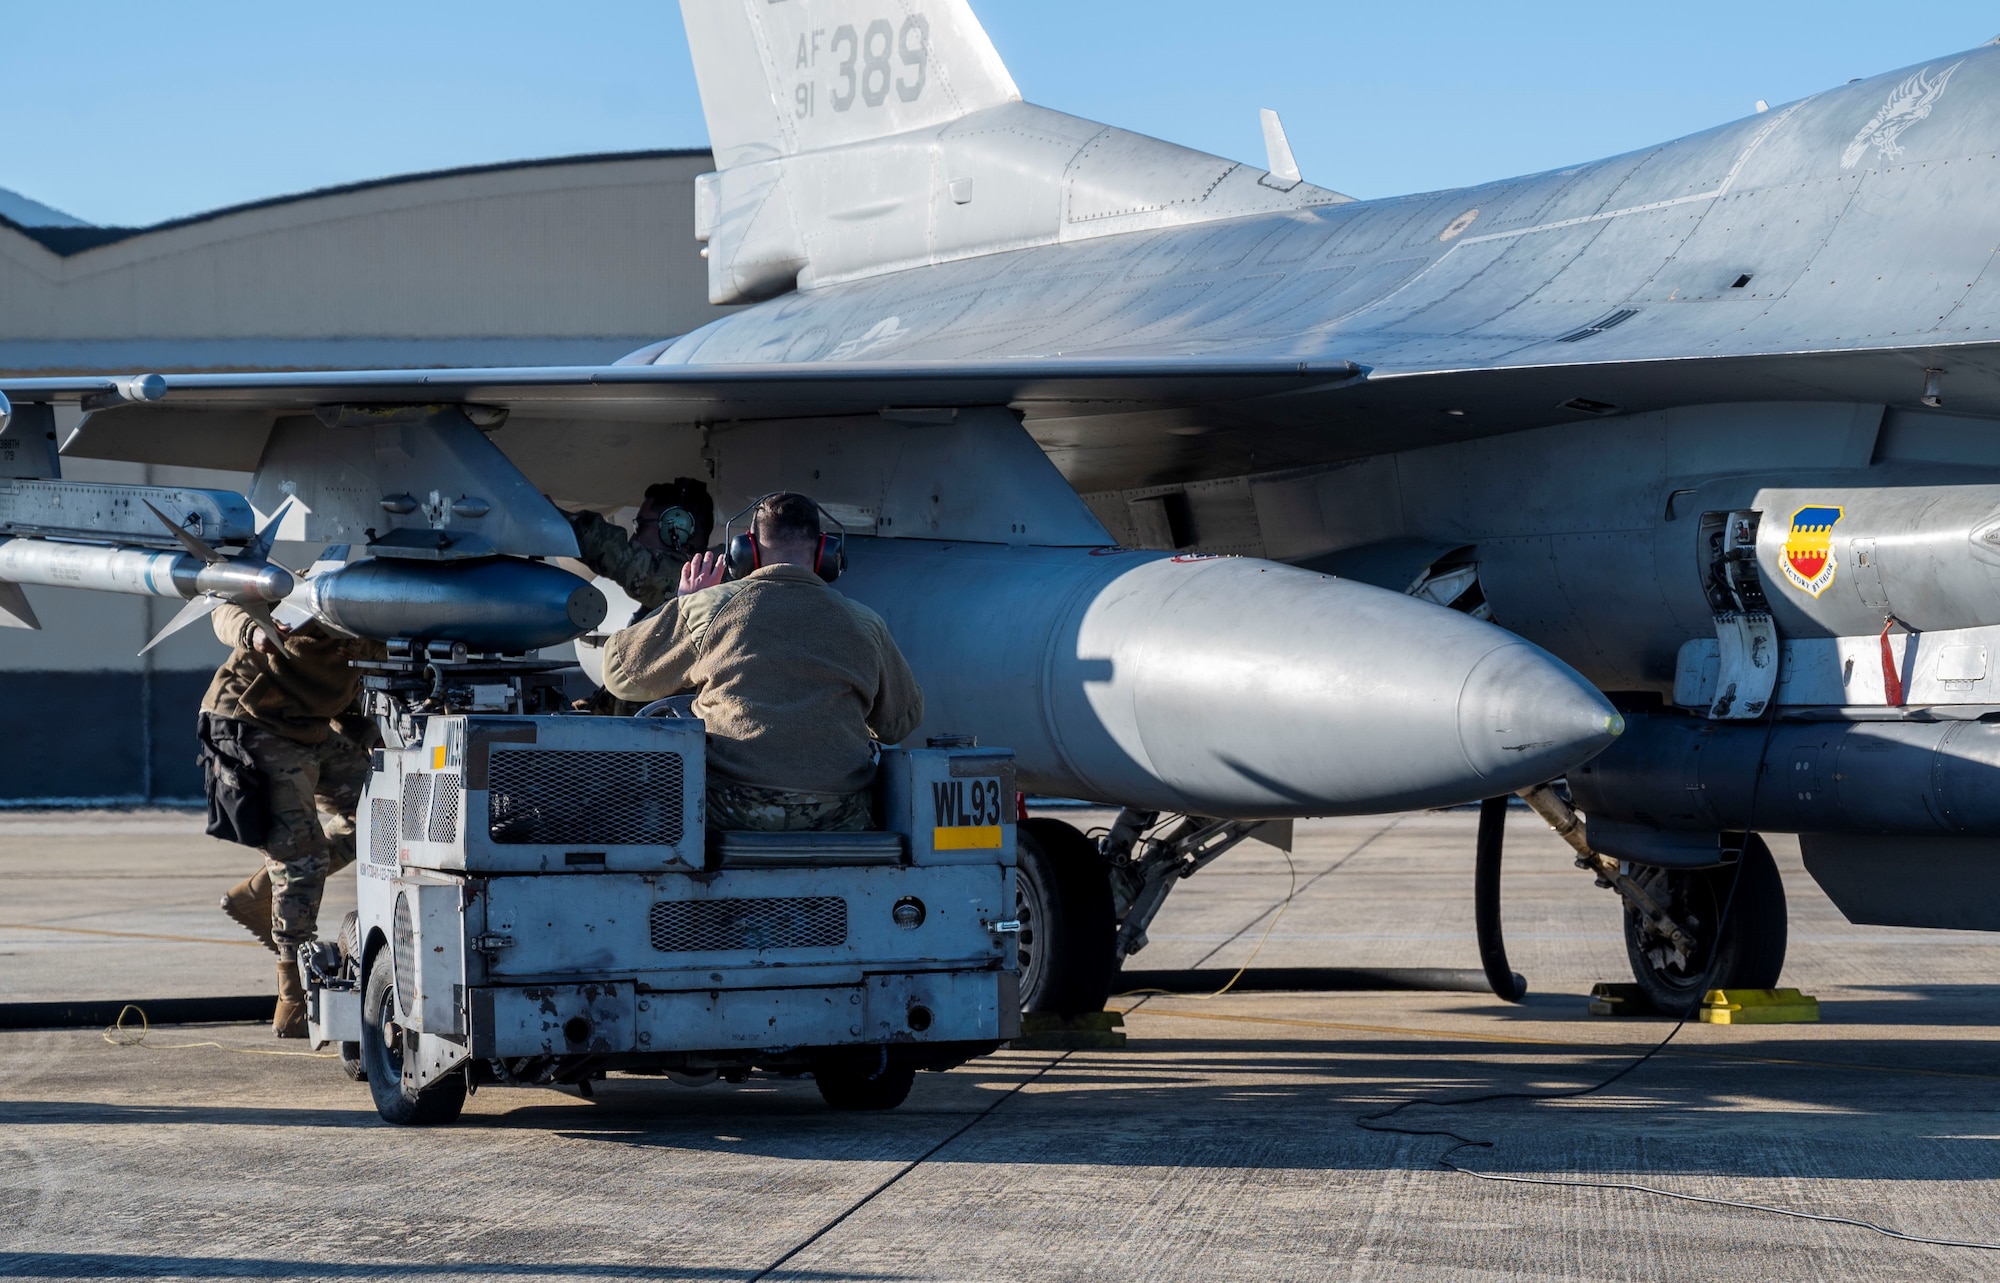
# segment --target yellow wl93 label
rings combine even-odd
[[[933,781],[934,819],[933,847],[938,850],[994,849],[1002,846],[1002,826],[1006,820],[1005,799],[1000,780],[995,777]]]

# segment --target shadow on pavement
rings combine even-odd
[[[535,1277],[601,1277],[648,1280],[744,1279],[755,1270],[738,1267],[657,1266],[623,1262],[368,1262],[94,1253],[30,1253],[0,1252],[0,1276],[75,1279],[176,1277],[362,1279],[441,1276],[474,1278]],[[894,1276],[844,1270],[832,1273],[787,1267],[787,1279],[880,1279]]]
[[[1496,1153],[1486,1165],[1530,1171],[1585,1166],[1675,1174],[1762,1177],[1805,1160],[1772,1156],[1808,1152],[1815,1177],[1887,1180],[2000,1178],[2000,1142],[1993,1141],[1994,1043],[1951,1040],[1858,1042],[1847,1039],[1688,1050],[1659,1057],[1599,1096],[1567,1101],[1507,1101],[1475,1108],[1450,1106],[1450,1100],[1492,1092],[1557,1090],[1596,1083],[1632,1060],[1631,1046],[1596,1049],[1437,1040],[1418,1045],[1389,1040],[1264,1042],[1219,1053],[1212,1042],[1147,1040],[1145,1061],[1103,1053],[1076,1054],[931,1162],[1298,1169],[1393,1169],[1424,1158],[1427,1143],[1360,1131],[1354,1120],[1412,1097],[1448,1102],[1406,1111],[1399,1121],[1508,1138],[1510,1157]],[[504,1115],[508,1127],[547,1127],[572,1140],[769,1156],[903,1161],[986,1106],[1019,1077],[1011,1067],[986,1074],[924,1075],[909,1106],[890,1114],[851,1115],[770,1109],[770,1098],[712,1088],[636,1093],[585,1108],[527,1104]],[[1940,1125],[1940,1113],[1961,1116],[1964,1122]]]

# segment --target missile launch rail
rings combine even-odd
[[[888,1108],[902,1102],[918,1069],[946,1069],[988,1052],[1018,1032],[1012,753],[992,748],[884,748],[879,775],[877,832],[715,832],[705,825],[704,726],[695,719],[471,714],[406,717],[400,729],[417,732],[376,751],[358,813],[357,908],[339,936],[304,953],[311,1038],[341,1044],[350,1075],[366,1078],[383,1119],[396,1123],[450,1122],[479,1086],[549,1086],[586,1094],[609,1072],[742,1082],[754,1069],[810,1073],[835,1108]]]

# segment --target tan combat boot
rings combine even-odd
[[[305,1038],[308,1033],[306,998],[304,987],[296,962],[281,956],[278,963],[278,996],[273,1018],[273,1029],[278,1038]]]
[[[272,887],[268,868],[261,865],[253,875],[229,889],[221,899],[220,906],[227,915],[257,938],[264,946],[274,952],[278,950],[272,934]]]

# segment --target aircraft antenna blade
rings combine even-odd
[[[1267,168],[1272,178],[1285,182],[1294,183],[1301,181],[1301,175],[1278,113],[1274,110],[1266,108],[1259,111],[1267,153]]]

